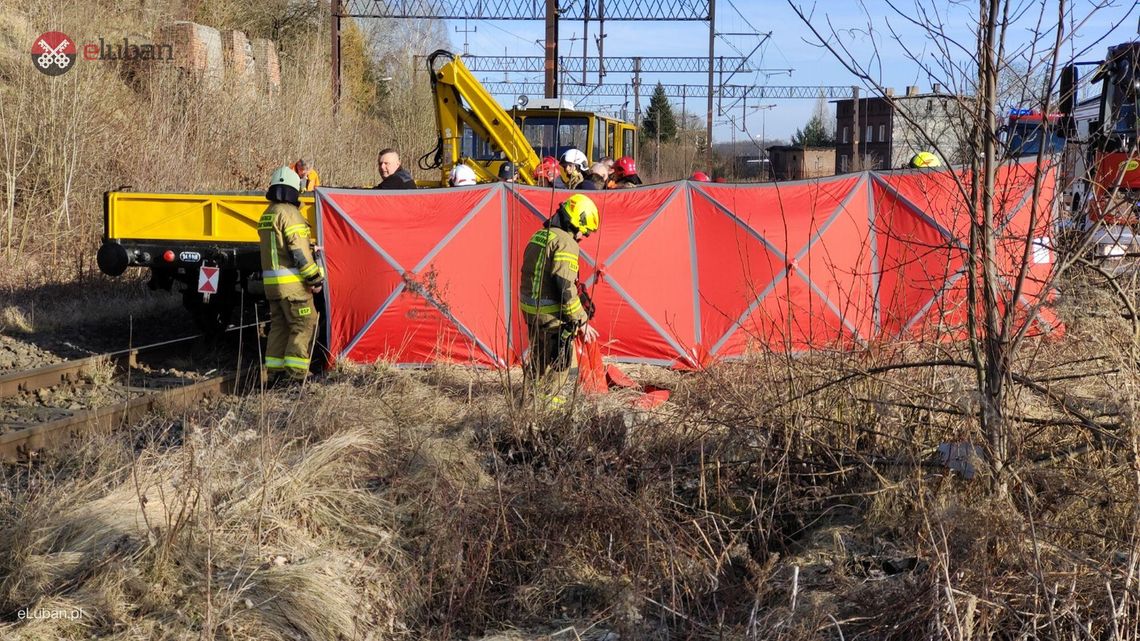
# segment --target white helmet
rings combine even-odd
[[[457,164],[452,169],[449,176],[449,182],[451,186],[476,185],[476,176],[472,168],[465,164]]]
[[[572,148],[564,152],[561,158],[562,162],[577,165],[582,171],[586,170],[589,161],[584,153],[578,149]]]

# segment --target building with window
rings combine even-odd
[[[939,85],[934,85],[930,93],[920,93],[918,87],[908,86],[904,96],[896,96],[889,87],[883,96],[860,98],[857,105],[854,99],[836,100],[836,135],[837,141],[835,167],[837,173],[875,169],[899,168],[906,165],[914,154],[920,151],[937,151],[948,165],[963,162],[960,142],[968,131],[969,123],[961,104],[966,97],[944,93]]]
[[[807,179],[834,175],[836,163],[836,148],[803,147],[793,146],[770,146],[768,150],[770,160],[771,180],[779,181]]]

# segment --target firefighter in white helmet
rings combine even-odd
[[[477,184],[477,179],[473,169],[469,166],[461,163],[454,166],[449,173],[449,186],[460,186],[473,185]]]
[[[266,197],[271,203],[260,219],[258,226],[263,284],[270,309],[270,327],[264,361],[266,380],[270,383],[303,381],[308,376],[312,348],[317,326],[317,316],[314,304],[314,294],[320,293],[324,280],[323,270],[315,261],[309,226],[301,214],[299,207],[300,178],[290,167],[281,167],[273,173]]]
[[[577,189],[584,180],[584,175],[587,169],[588,160],[585,154],[577,148],[571,148],[564,152],[561,157],[561,166],[567,177],[566,182],[566,186],[571,189]]]

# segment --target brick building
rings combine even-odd
[[[835,167],[837,173],[870,169],[885,169],[905,166],[913,155],[920,151],[935,151],[928,140],[933,140],[945,163],[954,164],[963,162],[960,146],[966,123],[959,101],[964,97],[943,93],[939,85],[934,85],[930,93],[920,93],[916,86],[907,87],[905,96],[895,96],[892,89],[886,89],[886,96],[875,96],[859,99],[857,114],[855,99],[836,100],[836,135],[837,141]]]
[[[771,179],[778,181],[807,179],[834,175],[836,164],[836,150],[832,148],[788,146],[769,146]]]

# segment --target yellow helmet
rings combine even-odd
[[[941,166],[941,162],[935,154],[924,151],[916,154],[910,160],[909,166],[913,168],[932,168]]]
[[[589,234],[599,230],[600,216],[598,208],[588,196],[581,194],[574,194],[562,203],[561,208],[569,224],[576,230],[584,234]]]

